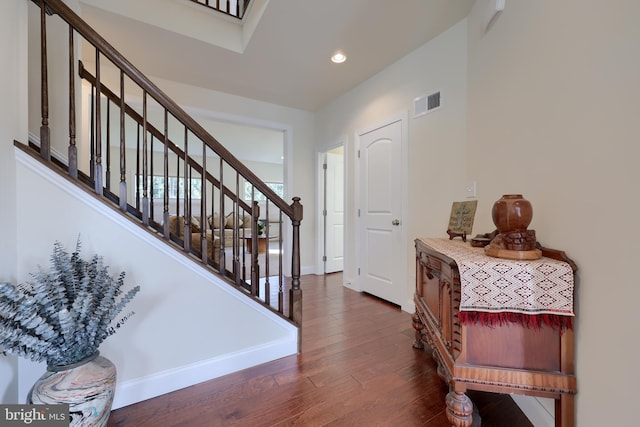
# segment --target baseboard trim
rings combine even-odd
[[[301,270],[300,273],[302,275],[310,275],[315,274],[315,270],[314,266],[302,266],[300,270]]]
[[[401,306],[401,309],[406,312],[411,314],[415,313],[415,304],[413,300],[412,299],[408,299],[405,304]]]
[[[555,418],[553,414],[550,414],[540,400],[534,397],[512,394],[511,396],[514,401],[535,427],[555,427]]]
[[[223,355],[219,357],[188,365],[182,366],[138,379],[117,383],[112,409],[116,409],[146,400],[203,382],[264,363],[295,354],[297,349],[295,340],[280,340],[280,341],[261,346],[244,351]]]

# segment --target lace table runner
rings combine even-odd
[[[435,250],[442,253],[456,261],[460,273],[461,287],[461,296],[460,311],[474,311],[494,313],[507,312],[531,315],[543,315],[548,314],[564,316],[574,316],[573,306],[574,277],[572,268],[568,263],[544,257],[538,260],[517,261],[485,256],[483,248],[475,248],[459,240],[424,238],[423,242]]]

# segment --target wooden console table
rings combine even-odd
[[[572,292],[563,292],[571,304],[569,316],[550,313],[529,315],[515,312],[506,313],[488,308],[474,313],[464,304],[470,299],[463,296],[460,269],[453,258],[431,246],[455,245],[456,254],[471,250],[480,271],[470,272],[465,263],[463,278],[470,274],[482,281],[474,290],[477,296],[492,292],[492,286],[505,284],[493,279],[484,279],[484,256],[488,263],[499,261],[500,268],[493,266],[495,270],[520,268],[523,261],[504,260],[485,256],[482,248],[474,248],[464,242],[451,243],[439,242],[435,239],[416,239],[416,286],[414,298],[416,312],[413,316],[413,326],[416,330],[414,348],[423,349],[425,341],[429,346],[438,365],[438,375],[451,386],[446,399],[446,410],[449,421],[456,427],[467,427],[479,424],[473,411],[473,404],[465,393],[467,389],[501,393],[511,393],[555,399],[555,426],[560,427],[574,427],[574,396],[577,390],[574,372],[574,337],[572,325],[574,263],[561,252],[543,248],[543,259],[567,267]],[[516,292],[527,293],[527,289],[516,287]],[[541,288],[546,289],[547,283],[542,283]],[[519,277],[527,276],[526,270]]]

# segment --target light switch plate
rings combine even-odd
[[[468,198],[473,198],[477,196],[477,185],[476,180],[474,180],[467,184],[465,191],[467,199]]]

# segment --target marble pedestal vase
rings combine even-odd
[[[82,427],[95,426],[106,426],[109,417],[114,396],[116,381],[116,369],[114,364],[106,358],[101,356],[97,353],[72,365],[56,367],[48,367],[47,372],[38,379],[27,396],[27,402],[31,404],[69,404],[70,426]]]

